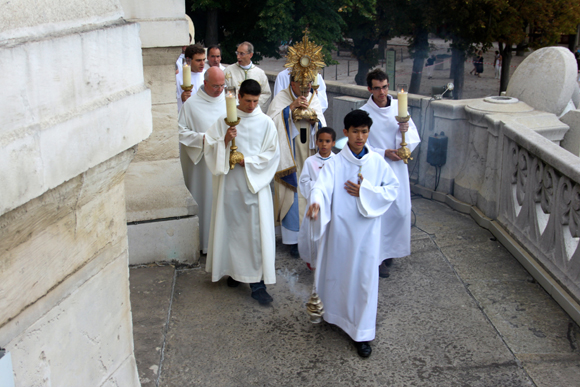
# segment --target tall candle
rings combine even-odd
[[[402,90],[398,92],[397,98],[398,102],[398,116],[401,117],[407,117],[408,113],[408,93],[403,90],[405,89],[402,89]]]
[[[237,121],[237,112],[236,99],[234,94],[227,94],[225,98],[226,102],[227,119],[229,122],[233,122]]]
[[[190,86],[191,86],[191,67],[186,64],[184,64],[183,67],[183,86],[187,87]]]
[[[312,84],[312,86],[317,86],[319,85],[318,80],[318,75],[317,73]]]

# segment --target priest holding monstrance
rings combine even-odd
[[[306,31],[302,41],[289,48],[287,59],[285,66],[291,70],[291,79],[290,86],[276,95],[269,107],[268,114],[273,120],[277,127],[280,144],[280,162],[275,178],[275,220],[280,223],[282,240],[283,244],[291,246],[291,253],[294,257],[298,258],[298,233],[301,222],[306,209],[306,199],[300,194],[297,182],[306,159],[316,153],[315,139],[317,130],[326,124],[321,105],[315,90],[319,86],[311,84],[317,79],[318,72],[324,65],[322,58],[322,47],[310,42]]]
[[[252,292],[251,296],[261,304],[266,305],[272,302],[272,297],[266,292],[266,285],[275,283],[275,235],[273,209],[270,185],[279,163],[279,148],[276,128],[271,119],[262,112],[258,104],[261,91],[260,84],[254,80],[248,79],[241,84],[238,95],[239,104],[236,109],[234,92],[226,88],[225,95],[227,110],[227,116],[216,117],[217,121],[205,134],[204,156],[207,166],[213,175],[213,195],[212,212],[206,269],[212,276],[212,281],[217,282],[224,276],[229,276],[226,283],[230,287],[236,287],[241,283],[249,283]]]

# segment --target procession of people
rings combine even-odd
[[[288,57],[287,67],[278,74],[272,100],[269,84],[264,72],[251,61],[254,49],[250,42],[241,42],[236,51],[238,62],[224,68],[221,62],[221,47],[212,45],[207,51],[207,65],[205,50],[198,44],[184,48],[183,63],[177,72],[190,68],[191,74],[177,78],[178,124],[180,153],[185,183],[199,207],[200,251],[206,255],[206,269],[214,283],[224,279],[230,288],[248,283],[250,296],[263,306],[274,302],[266,287],[276,283],[275,261],[277,233],[295,258],[302,258],[311,270],[316,270],[315,285],[325,312],[320,315],[328,323],[337,325],[350,336],[359,355],[367,358],[372,351],[370,342],[375,338],[379,278],[388,276],[391,259],[410,256],[411,207],[409,177],[406,161],[397,150],[404,134],[410,151],[419,144],[420,138],[412,119],[402,122],[397,121],[398,101],[390,96],[388,75],[379,69],[368,72],[369,101],[361,108],[345,115],[343,128],[328,128],[324,115],[328,102],[326,87],[313,63],[321,63],[313,51],[307,52],[310,63]],[[333,153],[337,131],[341,131],[348,140],[340,152]],[[296,50],[308,50],[313,46],[306,37]]]

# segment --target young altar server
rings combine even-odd
[[[317,261],[318,278],[317,291],[325,308],[324,321],[340,326],[352,339],[360,357],[369,357],[372,350],[369,342],[375,338],[378,291],[378,272],[380,244],[381,216],[396,198],[399,184],[395,174],[382,157],[365,146],[373,122],[366,111],[355,110],[345,115],[343,131],[349,142],[337,156],[329,160],[321,171],[320,175],[311,192],[307,216],[316,221],[311,224],[314,239],[320,239]]]
[[[252,291],[251,296],[261,304],[266,305],[272,302],[272,297],[266,292],[266,284],[275,284],[275,234],[273,205],[270,185],[279,163],[279,151],[277,131],[273,121],[262,112],[258,104],[261,91],[260,83],[249,78],[242,83],[239,90],[237,114],[241,121],[236,127],[228,127],[222,115],[206,133],[204,151],[206,164],[213,175],[213,191],[212,214],[206,267],[206,271],[211,273],[213,282],[217,282],[224,276],[229,276],[227,283],[229,287],[237,287],[240,282],[248,283]],[[238,150],[244,157],[232,170],[229,165],[230,144],[235,137]]]
[[[320,171],[329,160],[336,155],[332,151],[333,146],[335,145],[336,135],[335,131],[329,127],[322,127],[316,134],[316,144],[318,148],[318,152],[314,155],[306,159],[300,177],[299,184],[300,192],[305,198],[308,201],[313,186],[318,178]],[[300,229],[298,237],[298,247],[300,256],[307,264],[309,268],[317,267],[315,264],[317,252],[317,242],[313,241],[311,236],[310,221],[308,217],[304,216]]]

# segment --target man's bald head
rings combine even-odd
[[[223,91],[225,83],[225,79],[224,72],[218,67],[211,67],[207,69],[204,75],[204,89],[207,94],[212,97],[218,97]]]

